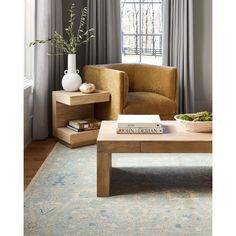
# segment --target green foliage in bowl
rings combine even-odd
[[[181,114],[176,116],[177,120],[178,119],[189,121],[195,121],[193,122],[200,121],[212,121],[213,119],[212,114],[211,112],[203,111],[204,112],[199,112],[192,114]]]

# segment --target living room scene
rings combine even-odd
[[[25,0],[25,46],[24,113],[24,235],[148,235],[169,236],[175,235],[208,236],[212,235],[212,125],[213,121],[212,104],[212,0],[119,0]]]

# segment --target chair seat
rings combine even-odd
[[[175,114],[177,105],[175,102],[164,96],[156,93],[148,92],[129,92],[128,95],[127,104],[123,111],[124,114],[152,114],[167,115],[171,115]]]

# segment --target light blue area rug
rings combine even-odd
[[[70,149],[58,143],[53,150],[25,192],[25,236],[76,236],[99,235],[120,236],[124,235],[139,236],[211,236],[211,228],[212,205],[211,192],[212,176],[211,163],[211,154],[113,154],[113,161],[111,197],[107,198],[96,198],[96,146],[89,146],[76,149]]]

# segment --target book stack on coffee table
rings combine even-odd
[[[159,115],[119,115],[119,116],[117,120],[117,133],[120,134],[159,134],[163,133],[163,129]]]

